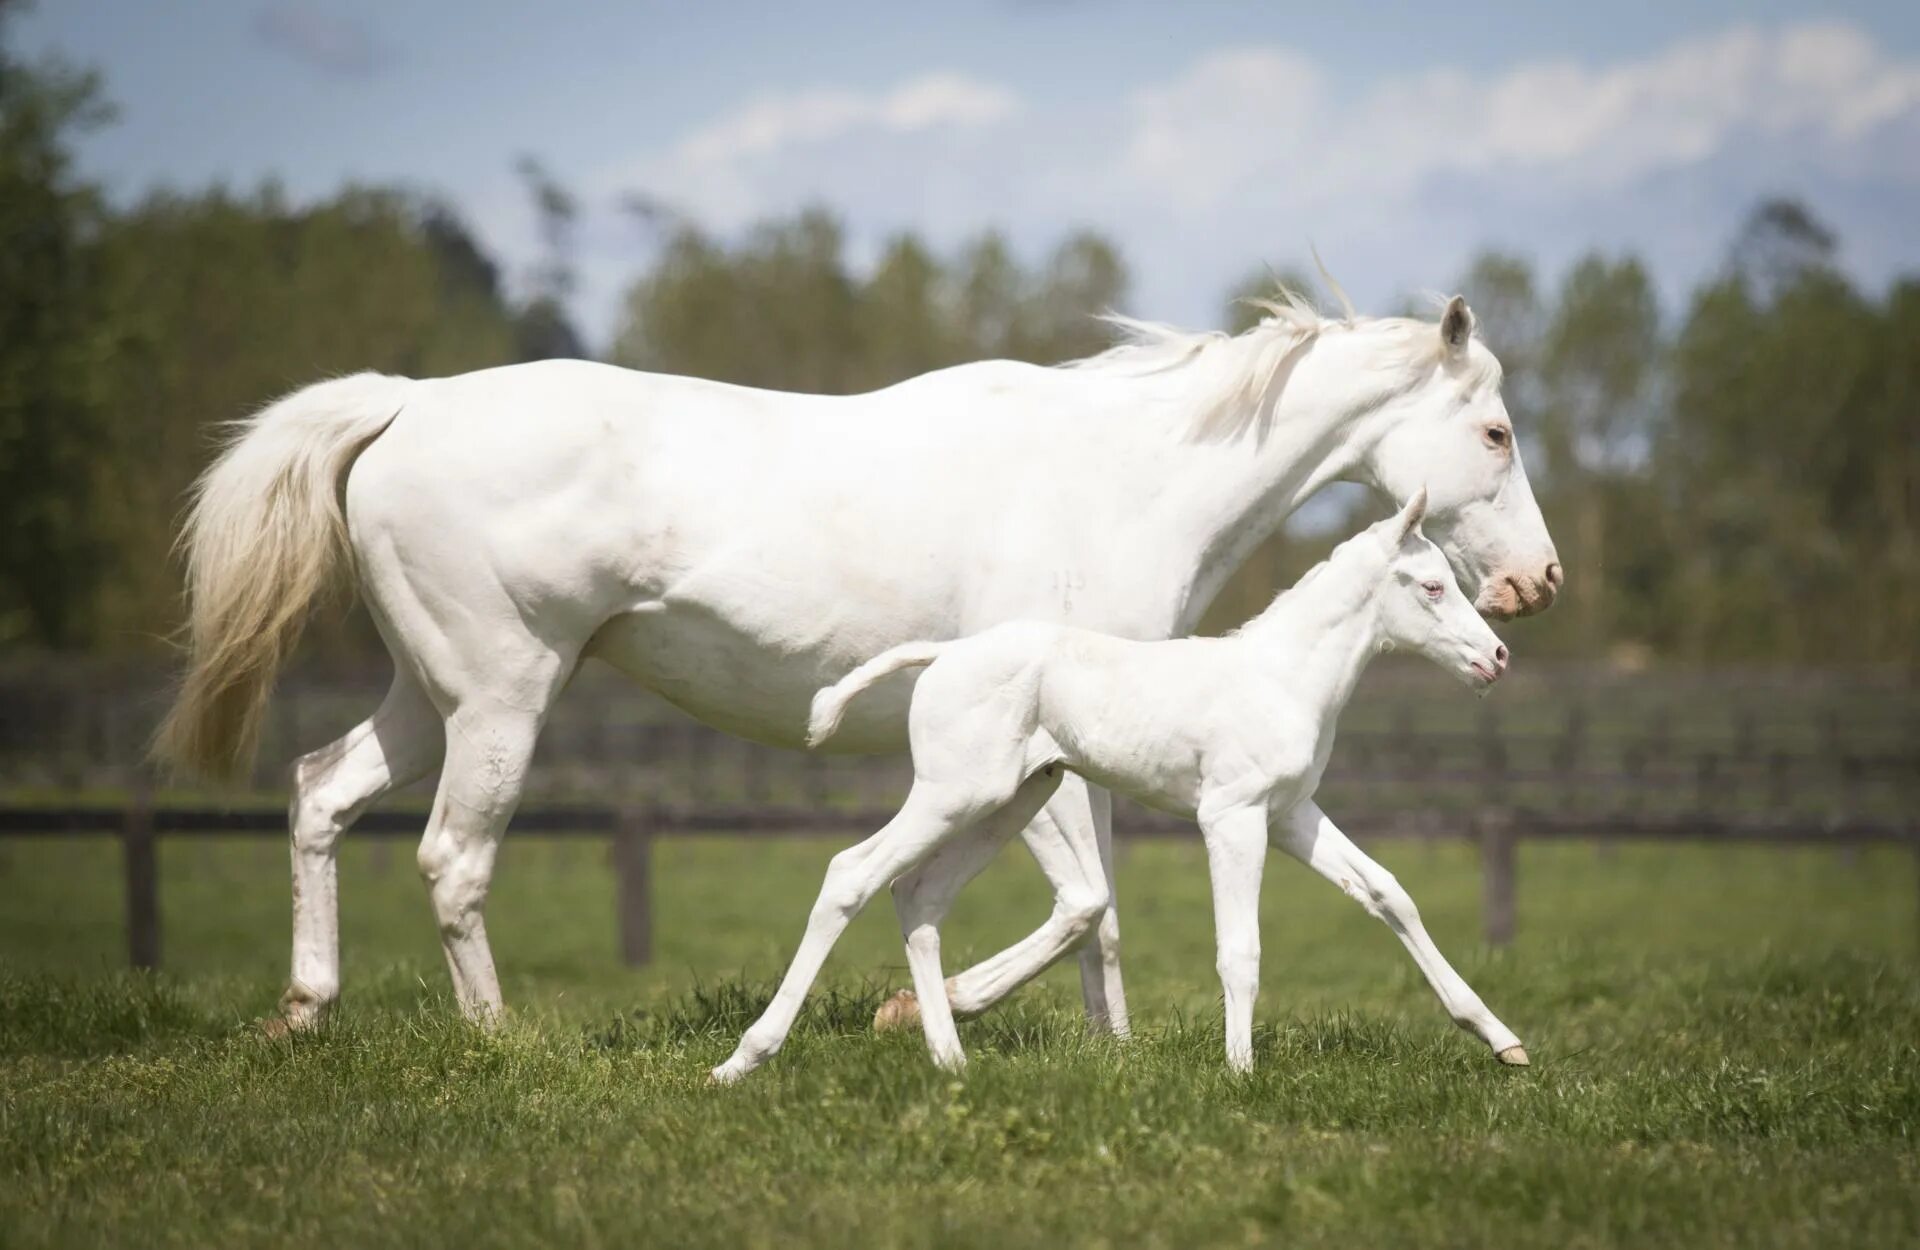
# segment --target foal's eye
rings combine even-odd
[[[1503,448],[1507,446],[1511,437],[1511,432],[1507,427],[1500,425],[1494,425],[1487,428],[1485,435],[1490,444],[1497,448]]]
[[[1427,581],[1421,585],[1429,600],[1437,602],[1442,599],[1444,592],[1444,583],[1437,581]]]

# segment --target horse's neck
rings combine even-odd
[[[1127,510],[1127,518],[1145,525],[1147,547],[1158,555],[1148,562],[1175,585],[1173,634],[1189,634],[1224,583],[1260,543],[1276,532],[1286,517],[1325,485],[1350,473],[1365,454],[1358,442],[1364,403],[1288,403],[1284,400],[1263,438],[1248,434],[1226,442],[1195,441],[1184,434],[1189,416],[1177,400],[1160,400],[1160,420],[1142,423],[1152,444],[1117,447],[1117,472],[1127,480],[1115,501]]]

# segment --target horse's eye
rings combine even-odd
[[[1430,600],[1437,602],[1444,596],[1444,583],[1437,581],[1427,581],[1422,584],[1423,589]]]
[[[1497,448],[1502,448],[1508,445],[1511,435],[1507,427],[1499,425],[1487,427],[1486,436],[1491,445]]]

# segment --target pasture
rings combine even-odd
[[[874,1037],[866,1027],[873,1006],[906,975],[890,908],[877,904],[847,933],[787,1050],[738,1088],[710,1089],[704,1079],[762,1003],[799,933],[832,841],[669,838],[657,849],[657,962],[637,973],[618,963],[603,842],[509,838],[488,918],[512,1017],[491,1037],[458,1021],[409,847],[348,839],[342,863],[346,1004],[324,1035],[273,1042],[257,1031],[285,978],[288,874],[280,844],[179,838],[161,852],[167,970],[157,978],[123,973],[117,849],[108,843],[0,843],[0,1244],[502,1245],[1067,1244],[1894,1246],[1920,1239],[1920,960],[1910,854],[1682,847],[1523,846],[1518,941],[1498,954],[1478,947],[1478,868],[1464,847],[1390,842],[1375,849],[1419,900],[1437,942],[1528,1045],[1535,1067],[1507,1071],[1445,1019],[1396,941],[1348,900],[1290,861],[1270,864],[1263,905],[1264,957],[1253,1075],[1225,1071],[1204,862],[1196,840],[1125,845],[1119,869],[1126,969],[1138,1037],[1128,1046],[1082,1036],[1074,970],[1058,967],[999,1012],[961,1027],[973,1063],[959,1080],[932,1069],[918,1035]],[[1044,883],[1016,849],[963,896],[948,934],[949,968],[999,948],[1046,914]]]

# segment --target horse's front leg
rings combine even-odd
[[[1523,1067],[1530,1061],[1517,1036],[1497,1018],[1437,949],[1426,931],[1415,904],[1393,875],[1363,852],[1310,800],[1299,803],[1287,817],[1275,821],[1270,829],[1273,843],[1340,887],[1397,935],[1454,1021],[1486,1042],[1502,1063]]]
[[[1223,987],[1227,1063],[1238,1072],[1252,1068],[1252,1011],[1257,993],[1260,961],[1259,898],[1268,838],[1266,807],[1262,804],[1234,806],[1217,811],[1201,810],[1200,823],[1208,857],[1216,926],[1217,968]]]

